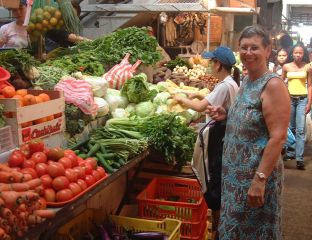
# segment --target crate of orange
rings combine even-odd
[[[40,138],[46,139],[50,136],[59,133],[64,132],[65,128],[65,118],[64,114],[65,104],[65,100],[62,92],[57,91],[35,90],[24,89],[16,90],[11,86],[7,86],[0,90],[0,103],[4,105],[4,110],[6,118],[6,123],[12,127],[13,138],[16,145],[20,145],[31,140],[31,139]]]

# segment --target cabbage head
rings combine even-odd
[[[154,114],[155,112],[155,108],[152,102],[150,101],[145,101],[147,102],[142,102],[137,104],[135,108],[136,110],[136,114],[137,116],[142,118],[147,117]]]

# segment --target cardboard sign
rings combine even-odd
[[[0,6],[6,8],[19,8],[20,4],[20,0],[0,0]]]

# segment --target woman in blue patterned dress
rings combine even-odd
[[[219,120],[227,118],[227,122],[222,163],[222,184],[221,215],[219,233],[221,240],[277,240],[282,239],[281,232],[281,197],[283,174],[281,151],[287,137],[287,131],[290,115],[290,99],[288,91],[283,81],[274,73],[268,72],[267,61],[271,51],[270,37],[260,26],[248,26],[243,30],[239,39],[239,47],[240,59],[248,71],[248,75],[244,78],[236,99],[228,113],[221,107],[211,107],[207,110],[212,118]]]

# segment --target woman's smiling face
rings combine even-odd
[[[262,39],[260,36],[256,35],[249,38],[242,38],[240,42],[239,47],[240,58],[243,64],[247,69],[249,71],[255,71],[267,64],[266,63],[271,51],[270,46],[265,47],[263,44]]]

